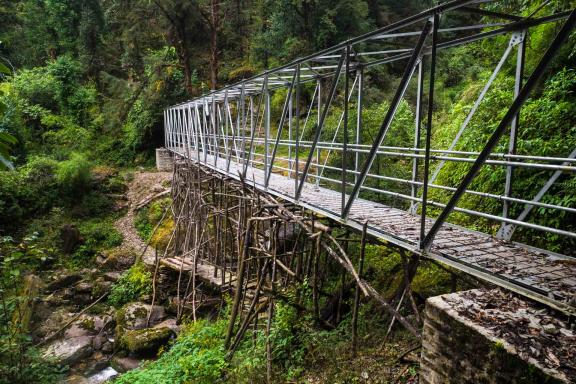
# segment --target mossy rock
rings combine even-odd
[[[138,302],[134,302],[125,305],[115,313],[116,327],[116,335],[119,340],[126,331],[141,329],[157,324],[166,317],[165,309],[161,306],[151,306],[148,304]],[[150,322],[147,325],[148,314],[151,310]]]
[[[152,328],[136,330],[126,330],[119,340],[119,349],[123,349],[135,354],[141,354],[156,353],[160,347],[166,344],[173,337],[173,332],[170,328],[164,327],[159,328]]]
[[[89,317],[85,317],[80,320],[80,327],[91,332],[96,332],[95,322],[93,318]]]
[[[130,248],[122,247],[118,247],[108,250],[102,252],[104,259],[102,266],[106,269],[111,270],[121,270],[126,269],[133,265],[136,261],[138,257],[138,253],[134,249]]]

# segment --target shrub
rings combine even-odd
[[[45,68],[34,68],[32,69],[25,69],[18,72],[14,77],[13,83],[17,94],[22,100],[26,100],[26,104],[33,105],[38,105],[49,110],[55,111],[54,106],[57,106],[59,84],[57,79],[47,72]]]
[[[73,199],[85,193],[88,189],[91,178],[91,174],[90,172],[92,165],[83,154],[75,153],[71,155],[70,159],[59,163],[56,175],[56,178],[59,184],[61,190],[67,199]]]
[[[152,278],[151,273],[147,270],[145,265],[141,262],[135,264],[122,274],[120,278],[114,285],[109,296],[109,302],[116,307],[119,307],[129,302],[137,300],[138,298],[151,292],[152,282]]]
[[[36,157],[31,159],[27,165],[13,172],[0,172],[0,228],[11,228],[15,227],[25,218],[32,214],[40,214],[47,211],[57,200],[58,192],[58,186],[55,179],[55,174],[58,163],[51,159],[43,157]]]
[[[148,207],[145,207],[138,212],[135,219],[135,226],[140,237],[145,241],[149,240],[154,228],[162,217],[164,210],[170,205],[170,198],[153,201]],[[158,248],[161,248],[166,245],[174,224],[172,219],[168,217],[158,229],[152,240],[152,244]]]
[[[119,384],[124,384],[171,383],[188,383],[207,384],[217,382],[222,375],[223,371],[226,367],[224,341],[227,323],[224,319],[213,323],[203,320],[187,326],[170,350],[162,354],[158,360],[145,365],[141,368],[129,372],[119,377],[114,383]]]
[[[114,228],[113,223],[109,220],[102,221],[98,219],[84,222],[79,225],[79,230],[85,242],[75,251],[74,256],[75,262],[81,262],[89,260],[99,251],[116,247],[122,243],[122,235]]]

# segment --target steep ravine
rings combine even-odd
[[[117,248],[98,254],[92,263],[78,270],[59,269],[41,276],[40,295],[35,303],[31,328],[33,339],[40,347],[42,354],[58,364],[69,367],[64,383],[101,383],[122,372],[137,367],[143,359],[153,359],[158,348],[177,335],[178,328],[168,309],[158,305],[150,307],[150,295],[141,296],[137,301],[114,308],[106,295],[126,270],[132,266],[145,248],[145,243],[139,236],[134,226],[136,208],[160,194],[169,192],[171,173],[138,171],[133,174],[128,182],[125,195],[115,196],[117,205],[126,209],[126,213],[115,222],[115,227],[123,236],[122,244]],[[143,261],[150,267],[154,260],[153,249],[144,252]],[[146,320],[151,311],[150,320]]]

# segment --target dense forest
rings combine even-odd
[[[37,293],[28,292],[31,274],[38,275],[49,287],[53,276],[91,273],[99,279],[98,257],[125,257],[117,254],[124,238],[115,225],[127,208],[113,198],[125,193],[134,173],[154,167],[154,150],[164,144],[163,112],[165,108],[393,22],[436,5],[437,1],[425,0],[0,0],[0,300],[0,383],[53,383],[68,375],[67,363],[54,364],[42,351],[41,338],[29,329],[37,318],[24,310]],[[334,351],[347,353],[349,316],[331,328],[318,327],[310,313],[285,303],[278,303],[272,333],[274,340],[274,377],[277,382],[355,382],[395,364],[398,352],[412,344],[409,336],[401,330],[392,335],[385,353],[376,340],[386,331],[385,314],[366,305],[360,331],[367,346],[356,360],[358,367],[348,369],[330,361]],[[255,331],[253,337],[240,346],[233,361],[226,361],[222,342],[228,308],[224,305],[216,316],[189,323],[170,347],[163,346],[155,362],[120,376],[115,383],[165,382],[170,383],[265,382],[266,358],[263,335]],[[534,154],[565,156],[576,147],[576,40],[572,34],[521,113],[523,133]],[[496,38],[461,47],[439,57],[438,92],[434,114],[435,134],[448,145],[462,121],[459,112],[470,109],[476,94],[490,73],[507,39]],[[132,301],[149,297],[152,272],[137,260],[116,269],[123,274],[111,284],[94,285],[87,301],[74,304],[76,312],[110,290],[111,294],[91,310],[97,315],[113,313]],[[515,68],[508,62],[493,88],[479,117],[471,123],[478,133],[462,137],[465,144],[481,146],[510,103]],[[377,127],[386,112],[381,99],[397,85],[404,68],[394,65],[370,74],[366,83],[366,125]],[[392,298],[395,294],[404,259],[394,250],[384,260],[375,256],[384,251],[369,245],[367,263],[372,281]],[[453,282],[448,272],[432,264],[420,269],[413,285],[421,299],[450,290]],[[500,10],[527,16],[537,11],[543,16],[575,7],[573,0],[534,1],[510,0]],[[538,27],[529,38],[526,68],[529,74],[560,27],[553,23]],[[146,242],[169,201],[160,198],[135,215],[137,232]],[[574,254],[574,241],[524,229],[517,239],[567,254]],[[543,201],[576,208],[576,177],[567,175]],[[574,215],[539,209],[541,223],[574,231]],[[488,191],[500,184],[504,173],[482,173],[476,182],[477,190]],[[415,108],[415,91],[411,87],[397,117],[411,122]],[[456,184],[465,172],[465,166],[455,165],[439,176],[443,183]],[[462,217],[460,223],[476,229],[492,230],[490,222]],[[397,379],[412,383],[418,372],[412,362]],[[287,294],[301,301],[310,293],[306,282]],[[518,179],[519,195],[533,187],[533,176]],[[160,248],[170,229],[161,227],[153,240]],[[490,204],[472,197],[462,202],[467,207]],[[499,214],[500,205],[484,205],[483,210]],[[473,22],[484,22],[483,15],[465,15]],[[392,127],[398,137],[403,135],[401,122]],[[65,231],[76,233],[77,241],[68,241]],[[63,316],[53,331],[70,319]],[[383,383],[399,374],[392,370]],[[49,298],[35,299],[52,305]],[[328,124],[336,125],[336,116]]]

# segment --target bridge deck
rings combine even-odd
[[[223,289],[235,281],[235,275],[227,270],[223,277],[220,269],[208,264],[202,260],[198,260],[196,267],[196,277],[201,281],[217,289]],[[177,272],[181,270],[187,274],[191,273],[194,268],[194,264],[190,258],[174,257],[166,258],[160,259],[160,264]]]
[[[576,296],[576,261],[519,244],[502,242],[488,235],[452,225],[446,224],[438,233],[431,249],[425,256],[441,261],[453,267],[492,283],[504,287],[568,313],[576,314],[576,309],[567,302]],[[341,211],[341,193],[306,183],[298,202],[293,199],[295,184],[294,179],[278,174],[272,174],[268,188],[264,188],[264,172],[260,169],[248,167],[246,178],[249,183],[262,191],[278,196],[358,229],[368,220],[370,234],[419,254],[418,244],[420,232],[420,217],[402,210],[359,198],[353,204],[347,220],[342,220],[339,215]],[[200,154],[200,164],[213,169],[230,177],[238,179],[243,166],[234,161],[230,161],[230,168],[226,172],[227,162],[224,158]],[[431,227],[434,220],[428,220],[426,225]]]

